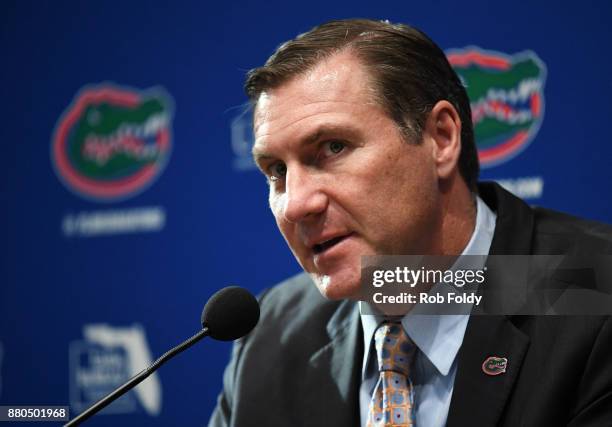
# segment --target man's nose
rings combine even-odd
[[[323,189],[321,183],[321,178],[306,168],[291,168],[294,170],[288,170],[285,179],[285,204],[283,214],[285,220],[291,223],[295,223],[318,217],[316,216],[326,210],[328,202],[328,198]]]

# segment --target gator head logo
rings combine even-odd
[[[52,159],[59,177],[66,186],[81,196],[99,201],[113,201],[133,196],[151,184],[164,168],[170,154],[171,140],[172,101],[162,89],[151,89],[143,92],[133,89],[116,87],[108,84],[82,89],[57,123],[52,142]]]
[[[481,166],[490,167],[508,160],[523,150],[536,135],[542,122],[544,111],[544,99],[543,92],[546,75],[546,67],[534,52],[526,51],[510,56],[502,53],[482,50],[476,47],[469,47],[464,49],[447,51],[447,58],[464,83],[471,102],[472,117]]]
[[[492,376],[496,376],[505,373],[507,368],[507,362],[508,362],[507,358],[498,357],[494,356],[490,356],[483,362],[482,367],[483,372],[488,375]]]

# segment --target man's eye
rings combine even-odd
[[[327,143],[327,147],[330,153],[333,154],[337,154],[344,150],[346,146],[343,142],[335,140]]]
[[[274,181],[285,176],[287,171],[287,168],[285,164],[281,162],[277,163],[276,163],[270,167],[270,180]]]

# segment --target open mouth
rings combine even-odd
[[[342,236],[340,236],[333,238],[319,244],[316,244],[313,246],[313,250],[315,254],[319,254],[325,251],[339,243],[343,240],[350,236],[350,234]]]

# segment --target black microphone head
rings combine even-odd
[[[247,290],[241,287],[235,286],[231,286],[222,289],[215,293],[208,301],[203,310],[201,318],[202,326],[209,329],[209,336],[217,340],[225,341],[229,341],[237,339],[249,333],[256,325],[259,319],[260,312],[258,300]]]

